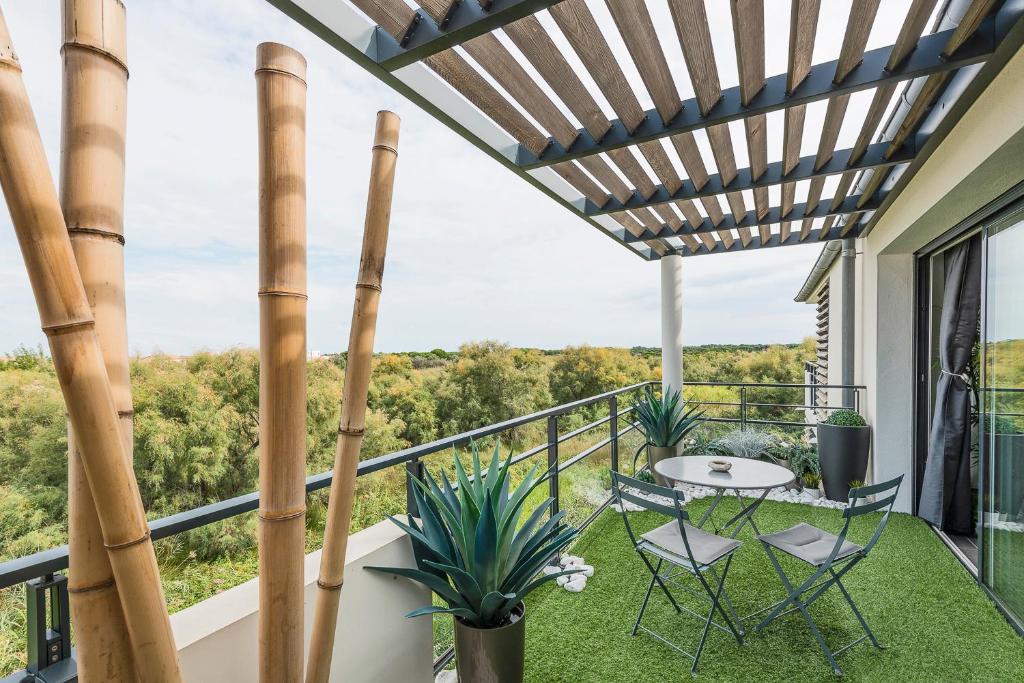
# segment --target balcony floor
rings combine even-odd
[[[865,641],[837,658],[847,681],[1024,681],[1024,643],[949,550],[920,519],[900,514],[892,516],[888,529],[870,555],[843,580],[886,650],[878,651]],[[553,586],[540,589],[527,606],[527,680],[624,682],[689,680],[690,661],[642,632],[633,638],[629,634],[650,577],[629,543],[620,514],[609,509],[584,534],[572,551],[596,567],[584,592],[575,594]],[[699,666],[699,681],[836,681],[801,617],[796,612],[773,623],[761,634],[750,633],[743,649],[729,636],[713,628]],[[783,590],[762,549],[747,527],[739,537],[745,541],[734,560],[726,586],[741,616],[782,598]],[[843,520],[839,511],[770,501],[761,506],[756,518],[761,531],[780,530],[803,520],[838,533]],[[810,611],[834,650],[864,633],[834,587]],[[703,625],[691,616],[676,616],[664,596],[655,591],[643,623],[693,651]],[[870,515],[850,531],[853,541],[866,542],[877,518]],[[662,517],[648,512],[630,514],[642,532],[664,522]],[[676,600],[706,613],[705,604],[677,589]],[[789,575],[807,576],[794,561],[783,565]],[[694,501],[690,514],[697,516],[708,502]]]

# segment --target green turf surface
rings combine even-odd
[[[873,552],[843,580],[885,649],[877,651],[866,640],[838,658],[847,680],[881,682],[1024,681],[1024,640],[1018,636],[962,566],[923,522],[911,516],[896,514]],[[573,594],[552,586],[540,589],[527,602],[527,680],[533,682],[575,681],[601,683],[688,680],[691,661],[646,634],[629,635],[650,576],[630,544],[620,514],[609,509],[587,530],[572,550],[596,568],[583,593]],[[750,633],[743,648],[732,637],[712,628],[699,668],[698,681],[836,681],[801,616],[797,612],[776,621],[760,634]],[[726,586],[741,616],[784,597],[783,590],[759,543],[745,528]],[[781,530],[802,520],[837,533],[843,524],[840,511],[767,501],[756,514],[761,531]],[[835,650],[863,633],[837,589],[833,588],[810,609],[826,639]],[[703,624],[691,616],[677,616],[665,598],[656,591],[643,622],[693,652]],[[870,514],[855,521],[851,533],[852,540],[866,543],[878,518]],[[646,532],[666,519],[645,511],[630,514],[636,528]],[[706,612],[705,604],[679,590],[673,592],[679,602]],[[806,577],[807,565],[783,560],[787,574]],[[691,503],[691,515],[697,516],[708,502]]]

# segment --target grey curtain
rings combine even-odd
[[[980,234],[949,250],[945,257],[945,284],[939,331],[938,347],[941,372],[937,385],[929,438],[928,451],[919,506],[920,516],[950,532],[964,534],[972,533],[970,466],[971,432],[970,408],[972,387],[966,373],[977,338],[981,299],[981,259],[982,245]]]

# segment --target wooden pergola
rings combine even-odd
[[[731,0],[731,35],[740,83],[723,89],[704,0],[667,0],[678,45],[663,45],[645,0],[605,0],[615,26],[602,26],[585,0],[419,0],[417,8],[403,0],[268,0],[277,7],[589,223],[649,260],[669,254],[686,256],[795,245],[862,236],[874,224],[927,153],[933,109],[948,111],[965,90],[955,77],[977,78],[979,64],[998,61],[999,50],[1020,47],[1020,4],[995,0],[971,0],[958,22],[927,26],[939,0],[912,0],[893,45],[865,51],[881,0],[854,0],[844,26],[819,26],[820,0],[791,0],[787,71],[766,75],[765,40],[785,38],[766,36],[763,0]],[[836,149],[851,94],[868,90],[874,95],[862,121],[853,147]],[[807,104],[828,101],[816,154],[800,156]],[[609,42],[609,31],[617,31],[643,83],[630,83]],[[784,111],[781,155],[769,157],[768,113]],[[916,79],[913,101],[896,122],[882,120],[895,106],[899,88]],[[742,120],[749,167],[739,168],[728,123]],[[812,65],[813,46],[824,38],[841,45],[838,59]],[[590,91],[559,46],[569,45],[600,92]],[[665,51],[682,48],[685,72],[672,71]],[[704,130],[715,168],[701,154],[695,132]],[[634,88],[646,90],[655,107],[644,110]],[[682,100],[678,85],[687,80],[696,96]],[[824,196],[828,176],[839,176],[832,196]],[[796,202],[797,184],[806,181],[806,201]],[[780,199],[776,206],[769,199],[770,186]]]

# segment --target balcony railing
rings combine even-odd
[[[513,465],[544,454],[552,476],[549,481],[552,514],[556,514],[561,506],[560,474],[609,447],[609,468],[619,471],[619,439],[639,427],[628,418],[635,408],[634,402],[620,408],[620,398],[632,394],[636,397],[659,383],[642,382],[597,395],[362,461],[358,466],[358,477],[400,466],[406,469],[407,492],[411,492],[411,477],[422,478],[426,456],[542,421],[546,422],[546,441],[513,457]],[[69,564],[68,547],[64,545],[0,564],[0,591],[23,583],[26,587],[28,632],[28,673],[49,673],[75,672],[69,643],[70,621],[67,599],[66,579],[60,574]],[[708,417],[708,421],[762,427],[813,427],[806,421],[783,419],[794,410],[819,409],[823,407],[788,401],[773,403],[758,397],[771,390],[793,391],[811,388],[850,389],[858,399],[862,386],[828,386],[804,384],[687,382],[686,387],[716,387],[738,390],[739,401],[699,401],[719,410],[720,415]],[[150,527],[153,540],[163,539],[258,510],[259,491],[246,494],[151,521]],[[563,433],[558,420],[580,409],[606,403],[608,415]],[[605,425],[609,434],[564,460],[560,453],[560,445],[591,433]],[[307,494],[330,487],[333,477],[333,470],[307,477],[305,485]],[[599,504],[578,526],[585,529],[611,502],[610,496]],[[442,669],[455,654],[450,648],[435,661],[435,671]],[[26,672],[19,672],[0,680],[4,683],[22,681]],[[409,514],[416,513],[411,495],[406,495]],[[50,601],[49,619],[45,608],[47,596]]]

